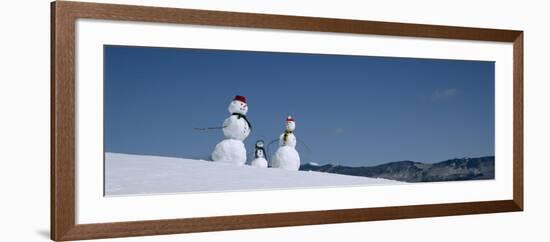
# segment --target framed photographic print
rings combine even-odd
[[[523,32],[519,31],[228,12],[58,1],[52,3],[52,69],[51,240],[73,240],[365,221],[517,211],[523,211]]]

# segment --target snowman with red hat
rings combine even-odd
[[[245,146],[243,142],[248,136],[251,130],[251,125],[246,116],[248,109],[246,101],[246,97],[237,95],[229,105],[228,110],[231,115],[223,122],[222,128],[224,136],[224,140],[217,144],[214,149],[211,156],[212,160],[216,162],[222,162],[240,165],[244,165],[247,159]]]
[[[287,117],[285,131],[280,135],[279,142],[279,147],[272,158],[272,167],[277,168],[288,170],[298,170],[300,166],[300,158],[298,153],[296,149],[295,150],[297,140],[294,134],[295,127],[295,123],[294,119],[290,116]]]

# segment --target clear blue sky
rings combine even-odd
[[[457,157],[472,157],[494,155],[494,62],[331,55],[163,48],[104,46],[104,97],[105,151],[138,154],[145,154],[194,158],[208,158],[215,145],[223,138],[221,130],[202,132],[192,129],[198,127],[220,126],[229,115],[226,107],[235,95],[246,95],[249,107],[248,117],[254,128],[245,142],[248,151],[252,152],[255,140],[263,139],[268,142],[276,138],[282,133],[286,116],[290,114],[296,119],[296,136],[311,148],[311,152],[299,145],[302,162],[333,163],[355,166],[371,165],[400,160],[435,162]],[[271,153],[275,151],[276,143],[269,148]]]

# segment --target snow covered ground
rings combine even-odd
[[[309,171],[290,171],[272,168],[260,168],[249,166],[239,166],[231,164],[210,162],[210,161],[168,157],[105,153],[105,192],[106,196],[121,195],[142,195],[162,193],[209,192],[296,188],[323,187],[395,184],[400,182],[389,180],[334,174]]]

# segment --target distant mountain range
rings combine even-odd
[[[494,179],[494,156],[485,156],[487,157],[451,159],[435,163],[426,163],[411,161],[401,161],[391,162],[375,166],[351,167],[331,164],[321,165],[314,163],[310,163],[301,165],[300,170],[307,171],[313,171],[376,178],[381,178],[409,182],[424,182],[447,181],[474,180]]]

